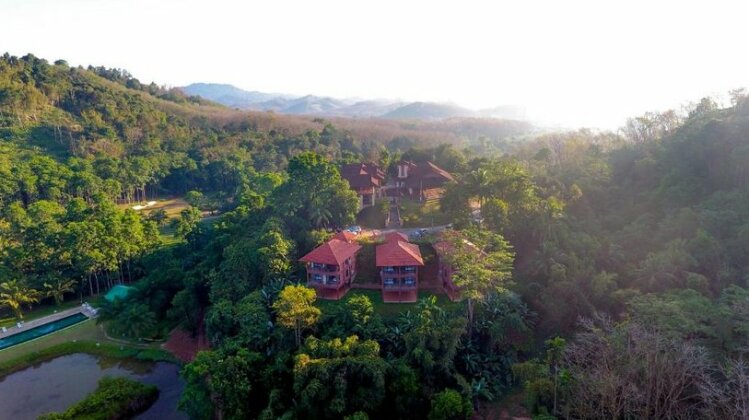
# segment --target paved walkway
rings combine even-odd
[[[0,339],[31,329],[35,327],[49,323],[78,313],[82,313],[89,317],[93,316],[82,306],[76,306],[76,307],[58,312],[47,316],[22,323],[20,329],[16,326],[8,327],[6,331],[0,330]]]

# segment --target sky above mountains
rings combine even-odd
[[[16,55],[31,53],[49,60],[64,59],[74,65],[101,65],[126,69],[143,82],[181,86],[196,82],[229,83],[248,90],[304,95],[414,101],[452,102],[475,110],[509,104],[524,107],[530,119],[556,125],[617,128],[628,118],[649,111],[668,109],[749,84],[749,57],[745,48],[745,20],[749,7],[737,2],[622,1],[618,2],[584,1],[307,1],[73,0],[0,0],[0,50]]]

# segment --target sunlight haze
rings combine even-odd
[[[720,95],[733,88],[749,85],[749,56],[745,51],[747,7],[738,2],[710,2],[710,8],[685,2],[560,2],[556,1],[498,2],[463,1],[459,2],[331,1],[318,4],[300,1],[246,2],[221,0],[209,2],[183,1],[4,0],[0,2],[0,50],[16,55],[30,53],[48,60],[64,59],[73,65],[100,65],[126,69],[143,82],[179,86],[197,82],[229,83],[247,90],[330,97],[449,102],[476,109],[507,105],[523,106],[529,119],[547,124],[617,128],[628,118],[645,112],[678,107],[706,95]]]

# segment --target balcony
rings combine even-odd
[[[408,275],[413,276],[417,271],[417,266],[404,266],[402,267],[383,267],[380,273],[384,276],[406,276]]]
[[[340,287],[342,283],[339,276],[329,276],[317,274],[313,274],[308,280],[308,285],[315,287],[336,288]]]
[[[333,265],[314,263],[309,263],[307,266],[308,271],[312,272],[325,273],[334,273],[339,271],[339,267],[337,265]]]
[[[383,279],[383,288],[388,290],[407,289],[416,289],[417,285],[416,277],[406,277],[404,278],[387,278]]]

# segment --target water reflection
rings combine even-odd
[[[31,367],[0,379],[0,420],[11,419],[17,420],[34,419],[40,415],[53,411],[61,411],[80,400],[95,389],[99,379],[105,376],[122,376],[157,386],[160,391],[159,398],[150,409],[137,418],[142,419],[187,419],[186,415],[177,411],[176,407],[185,384],[178,375],[178,366],[168,363],[150,363],[133,360],[117,360],[80,353],[61,357]]]

